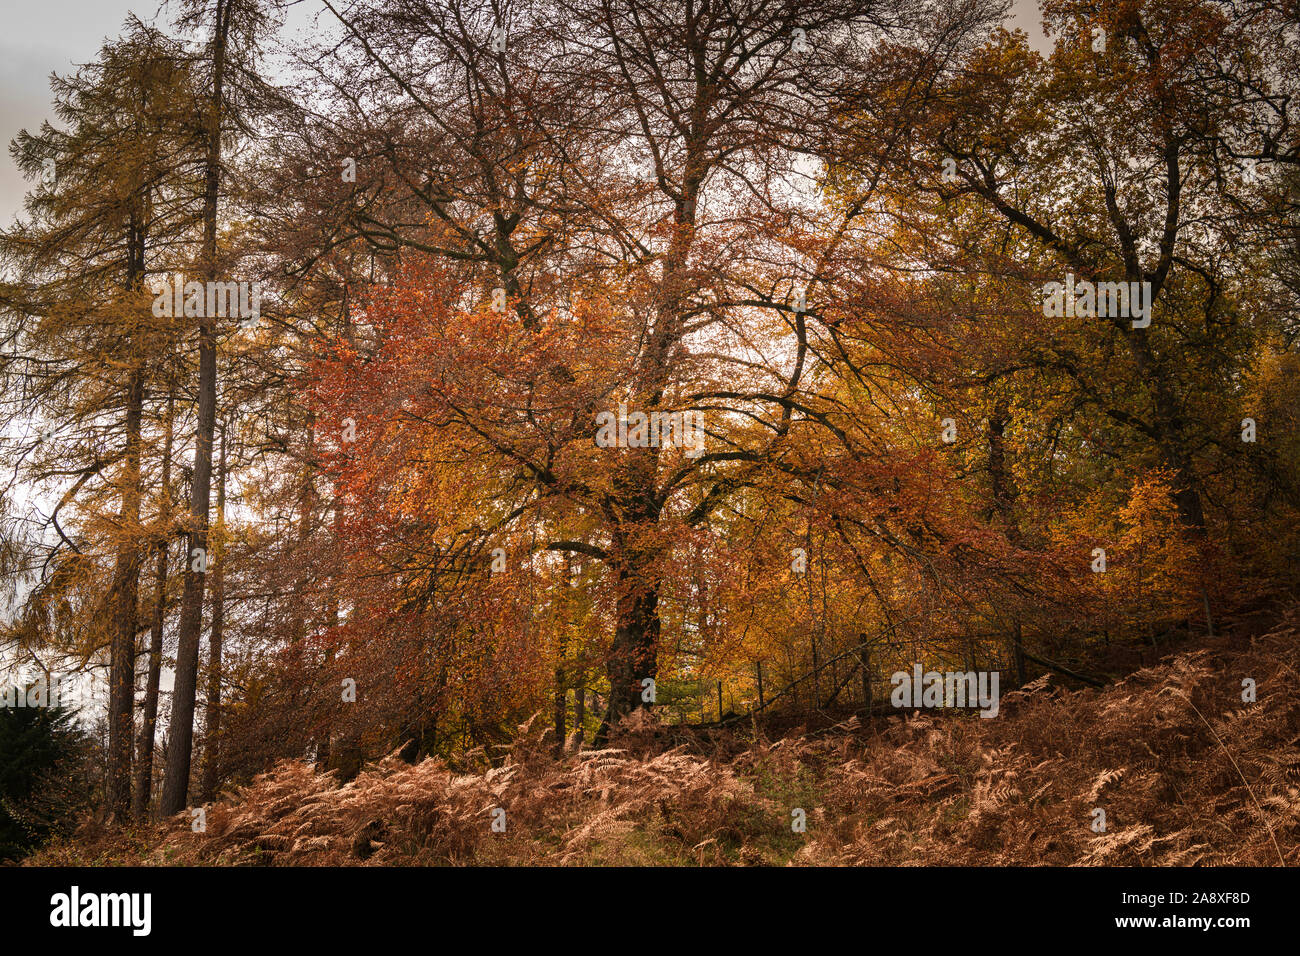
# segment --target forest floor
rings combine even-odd
[[[195,833],[186,814],[151,827],[113,832],[91,827],[27,860],[29,865],[394,865],[529,864],[552,865],[1191,865],[1300,865],[1300,609],[1293,608],[1267,626],[1244,622],[1215,638],[1199,638],[1104,688],[1071,691],[1047,676],[1002,697],[999,717],[942,711],[848,720],[819,730],[796,729],[775,739],[756,726],[694,735],[684,744],[678,731],[641,719],[609,748],[555,758],[550,732],[523,727],[505,765],[477,774],[460,774],[434,758],[412,766],[391,755],[342,786],[300,761],[288,761],[206,808],[206,832]],[[1242,701],[1245,678],[1255,681],[1256,702]],[[807,831],[796,832],[801,810]]]

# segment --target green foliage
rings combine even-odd
[[[63,707],[0,707],[0,860],[18,860],[43,844],[66,825],[84,804],[85,789],[76,782],[82,777],[77,771],[83,748],[83,737],[75,722],[75,712]]]

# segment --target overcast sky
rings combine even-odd
[[[52,72],[69,73],[75,66],[92,60],[106,39],[117,36],[128,14],[133,12],[146,22],[166,23],[171,16],[159,14],[161,0],[0,0],[4,23],[0,33],[0,161],[0,226],[8,225],[21,210],[23,196],[33,184],[23,180],[8,152],[8,144],[20,129],[36,130],[43,120],[51,117],[48,77]],[[1027,31],[1034,41],[1041,41],[1036,0],[1015,0],[1015,25]],[[325,10],[318,0],[302,0],[293,19],[308,18]]]
[[[157,12],[157,0],[136,3],[129,0],[0,0],[4,25],[0,32],[0,145],[4,145],[0,163],[0,223],[7,225],[21,209],[23,195],[33,184],[25,181],[16,168],[7,146],[21,128],[34,130],[51,115],[48,77],[53,72],[68,73],[75,63],[85,63],[93,58],[106,38],[116,36],[130,9],[148,21]]]

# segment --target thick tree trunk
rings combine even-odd
[[[619,591],[617,600],[615,638],[607,664],[607,672],[610,688],[607,711],[597,735],[597,746],[607,740],[610,730],[624,717],[643,704],[643,680],[657,678],[657,654],[660,630],[658,607],[658,580],[650,575],[648,558],[633,557],[630,563],[617,565],[616,573]]]
[[[596,735],[596,745],[602,745],[618,722],[637,708],[651,703],[643,698],[645,680],[657,677],[657,656],[660,627],[658,604],[661,571],[657,567],[658,554],[653,543],[659,518],[656,483],[659,449],[654,447],[619,450],[620,459],[613,480],[621,521],[615,530],[615,546],[608,564],[614,574],[616,591],[615,634],[606,665],[610,688],[607,710]],[[642,408],[656,408],[662,399],[666,368],[661,359],[651,360],[653,387],[639,392],[643,397],[633,403]]]
[[[616,576],[617,597],[614,641],[607,664],[610,692],[607,711],[597,734],[596,745],[602,745],[617,722],[643,704],[643,680],[656,678],[660,623],[658,607],[660,578],[651,544],[661,515],[656,484],[660,448],[624,449],[614,480],[620,525],[616,532],[616,552],[610,564]],[[687,266],[693,244],[698,192],[707,172],[702,159],[702,143],[689,143],[683,166],[682,187],[675,199],[673,235],[663,262],[653,323],[630,395],[632,406],[647,413],[660,407],[670,382],[672,361],[684,334],[685,314],[696,280]]]
[[[191,765],[199,648],[206,575],[195,563],[200,556],[207,560],[209,505],[217,395],[216,329],[214,316],[205,316],[200,323],[197,433],[191,497],[190,524],[178,642],[168,753],[160,811],[165,817],[181,811],[187,803]],[[216,0],[212,48],[213,62],[213,87],[208,119],[205,193],[203,210],[205,277],[211,282],[217,278],[217,216],[220,179],[222,93],[230,9],[228,0]]]

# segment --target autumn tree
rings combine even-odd
[[[22,170],[46,180],[28,200],[32,219],[3,234],[2,252],[21,278],[5,291],[6,313],[14,324],[4,358],[9,415],[49,423],[14,459],[29,483],[51,484],[58,499],[45,528],[29,531],[34,549],[45,553],[36,567],[20,624],[25,640],[57,640],[47,610],[76,587],[87,604],[86,639],[75,649],[88,659],[100,649],[100,635],[107,631],[110,654],[108,809],[123,817],[130,806],[135,663],[141,559],[152,530],[143,525],[146,396],[150,384],[162,381],[176,327],[152,314],[146,280],[160,258],[166,259],[192,226],[193,124],[190,72],[178,45],[134,20],[124,40],[106,45],[98,60],[71,77],[54,80],[57,108],[68,130],[46,125],[36,134],[20,133],[11,149]],[[65,533],[57,517],[69,504],[80,511],[72,537]],[[113,553],[112,576],[96,597],[100,558]],[[106,511],[109,493],[117,495],[116,515]]]
[[[224,272],[231,262],[228,251],[220,248],[219,226],[225,166],[223,148],[248,115],[262,88],[257,71],[260,43],[269,21],[265,3],[257,0],[194,0],[184,7],[180,25],[205,28],[209,31],[204,60],[204,182],[201,219],[202,229],[199,276],[208,283],[226,280]],[[178,646],[165,775],[159,810],[166,816],[184,808],[189,788],[199,651],[206,581],[213,444],[217,415],[218,385],[218,317],[204,309],[199,325],[196,425],[184,586],[178,629]]]

